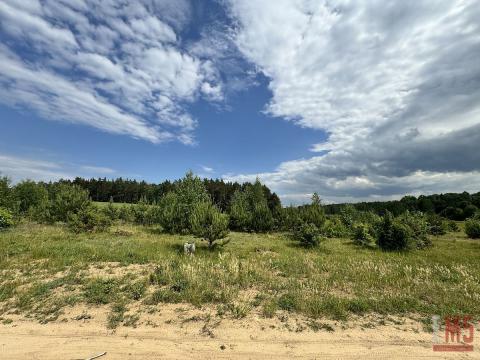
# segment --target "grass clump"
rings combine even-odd
[[[117,295],[118,287],[118,282],[114,279],[107,279],[97,278],[90,281],[85,285],[84,290],[84,295],[86,302],[99,305],[103,304],[107,304],[113,301]]]
[[[107,318],[107,328],[112,329],[113,329],[117,328],[120,323],[124,321],[125,317],[125,313],[127,309],[125,302],[121,300],[119,300],[114,303],[111,308],[111,312],[109,314]]]

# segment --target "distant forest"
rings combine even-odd
[[[112,180],[104,178],[93,179],[85,179],[78,177],[73,180],[61,180],[58,182],[69,184],[76,184],[89,191],[92,201],[107,202],[111,199],[115,202],[122,203],[136,203],[142,198],[151,203],[158,202],[162,196],[174,190],[175,183],[168,180],[158,184],[154,184],[141,181],[119,178]],[[231,201],[232,197],[236,190],[243,189],[251,183],[226,182],[218,179],[204,179],[203,182],[214,203],[223,211],[227,211]],[[281,206],[280,198],[267,187],[263,185],[263,191],[269,207],[271,211]]]
[[[451,193],[428,195],[422,195],[418,197],[406,196],[399,200],[391,201],[363,202],[352,204],[359,211],[371,211],[382,216],[387,210],[396,215],[401,214],[407,210],[412,211],[420,211],[426,213],[435,213],[453,220],[463,220],[473,215],[480,206],[480,192],[472,194],[464,193]],[[174,189],[175,183],[167,180],[158,184],[154,184],[141,181],[119,178],[113,180],[104,178],[93,179],[85,179],[77,177],[73,180],[60,180],[61,183],[76,184],[89,191],[92,201],[107,202],[112,198],[114,202],[125,203],[136,203],[142,198],[151,203],[157,202],[161,197]],[[203,179],[204,184],[214,203],[223,211],[227,211],[233,195],[236,190],[245,188],[249,183],[226,182],[220,179]],[[276,193],[272,192],[267,186],[263,185],[264,193],[271,211],[281,206],[280,200]],[[331,204],[323,206],[327,215],[339,214],[347,204]]]
[[[363,202],[352,204],[358,211],[371,211],[382,216],[386,209],[396,216],[407,211],[420,211],[426,213],[435,213],[452,220],[463,220],[472,216],[480,207],[480,192],[469,194],[467,191],[462,193],[451,193],[428,195],[420,195],[419,197],[411,196],[404,196],[401,200],[372,202]],[[332,204],[324,206],[326,214],[339,214],[347,204]]]

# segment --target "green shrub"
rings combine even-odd
[[[372,231],[370,227],[368,225],[361,223],[353,225],[353,241],[358,245],[366,246],[370,246],[373,243],[374,239],[372,235]]]
[[[356,220],[358,211],[353,205],[350,204],[344,205],[340,211],[340,217],[344,225],[348,228],[352,228]]]
[[[9,210],[2,208],[0,208],[0,230],[6,229],[13,226],[14,224],[13,216]]]
[[[300,219],[303,223],[307,223],[314,224],[318,229],[322,229],[325,223],[326,218],[324,210],[321,204],[321,200],[317,193],[313,193],[311,204],[303,206],[299,208],[299,215]]]
[[[44,209],[48,206],[48,192],[44,185],[35,182],[30,180],[26,180],[17,184],[14,188],[14,196],[18,204],[20,213],[25,214],[29,213],[31,208]]]
[[[252,219],[252,215],[249,208],[249,204],[246,193],[238,190],[233,194],[231,202],[229,214],[230,216],[230,226],[233,230],[244,231],[249,230]]]
[[[134,218],[131,205],[122,205],[122,206],[118,208],[117,215],[118,215],[118,219],[124,222],[129,223],[134,221]]]
[[[463,220],[464,218],[462,209],[458,207],[448,206],[439,214],[444,217],[453,220]]]
[[[275,224],[275,222],[266,197],[263,186],[257,178],[256,183],[247,185],[244,190],[237,190],[233,195],[229,211],[229,214],[231,218],[231,225],[232,229],[245,231],[266,232],[272,230]]]
[[[107,230],[111,223],[111,219],[109,218],[101,211],[94,205],[90,205],[81,209],[76,213],[68,213],[67,221],[67,225],[70,230],[75,233],[88,232],[99,232]]]
[[[403,224],[396,219],[394,219],[391,213],[387,212],[384,216],[379,226],[377,238],[377,244],[381,249],[386,250],[407,250],[412,248],[414,244],[414,240],[412,236],[412,231],[408,226]]]
[[[161,198],[160,203],[160,211],[159,222],[164,230],[169,233],[188,233],[188,228],[181,226],[186,226],[182,223],[181,216],[179,213],[180,209],[178,202],[179,200],[177,194],[173,192],[169,192]]]
[[[306,247],[311,247],[318,246],[323,239],[321,233],[320,229],[315,225],[310,223],[302,223],[296,227],[292,234],[293,239],[297,241],[302,245]]]
[[[114,205],[113,198],[110,198],[109,202],[102,210],[102,211],[106,217],[110,219],[111,221],[115,221],[119,219],[119,209]]]
[[[446,234],[447,230],[446,223],[443,218],[438,215],[434,214],[430,214],[427,216],[428,232],[429,234],[437,236]]]
[[[289,231],[295,228],[299,223],[298,209],[291,205],[292,206],[285,207],[280,209],[277,215],[277,229],[283,231]]]
[[[411,212],[407,211],[398,217],[398,221],[405,225],[409,227],[411,231],[412,237],[415,243],[415,245],[418,249],[422,249],[431,246],[432,244],[431,240],[428,237],[428,233],[429,227],[427,221],[425,217],[422,213],[416,212]]]
[[[228,224],[229,222],[228,215],[222,214],[215,205],[210,202],[203,202],[195,205],[191,218],[191,228],[194,235],[208,241],[209,248],[213,247],[216,240],[225,238],[228,234]]]
[[[97,304],[99,305],[103,304],[107,304],[111,302],[116,298],[118,291],[119,286],[116,280],[110,279],[95,278],[89,281],[84,287],[84,294],[85,300],[89,303]]]
[[[148,217],[148,213],[149,205],[145,197],[142,197],[137,204],[131,205],[131,209],[133,217],[133,221],[137,224],[142,225],[147,225],[149,221]]]
[[[327,219],[323,227],[322,232],[327,238],[336,238],[345,237],[350,235],[350,231],[349,230],[338,217],[333,217],[328,219]]]
[[[10,179],[7,177],[0,177],[0,207],[10,210],[12,212],[16,212],[18,206],[14,196],[13,190],[10,186]]]
[[[269,231],[273,229],[274,222],[272,214],[266,203],[261,202],[254,205],[252,215],[251,225],[251,229],[256,232],[265,232]]]
[[[290,311],[290,312],[295,310],[298,306],[296,297],[292,294],[291,293],[287,293],[282,295],[278,298],[278,307],[283,310]]]
[[[465,223],[465,232],[469,238],[476,239],[480,238],[480,220],[477,216],[476,218],[472,218],[467,220]]]
[[[88,191],[83,189],[79,186],[75,185],[58,184],[52,189],[53,195],[49,210],[50,221],[53,222],[58,221],[67,222],[69,217],[82,211],[89,207],[92,203],[89,197]]]
[[[448,231],[451,232],[458,232],[460,230],[458,225],[455,221],[451,220],[449,221],[448,221],[446,226]]]
[[[138,203],[134,205],[132,205],[130,210],[132,218],[134,223],[141,225],[151,225],[157,223],[161,223],[161,210],[159,206],[155,204],[148,204],[147,199],[142,197]]]

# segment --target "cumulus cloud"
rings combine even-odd
[[[126,1],[92,0],[61,1],[53,0],[37,0],[21,1],[5,0],[0,3],[0,28],[3,44],[0,48],[0,102],[10,105],[32,108],[45,118],[84,124],[112,133],[123,134],[155,143],[175,139],[188,144],[194,143],[194,130],[198,122],[186,109],[189,104],[201,96],[210,101],[222,100],[222,86],[218,73],[212,70],[212,63],[185,50],[181,38],[177,35],[190,21],[190,5],[189,1],[144,0],[137,2]]]
[[[474,0],[444,1],[428,0],[412,2],[279,0],[274,2],[239,0],[229,2],[230,14],[235,21],[235,42],[243,55],[270,79],[269,87],[273,96],[265,111],[272,116],[284,118],[303,127],[324,130],[328,135],[328,141],[310,146],[316,157],[281,163],[275,171],[258,175],[288,200],[300,202],[316,190],[329,200],[342,201],[398,197],[406,193],[472,190],[478,191],[480,164],[480,50],[480,4]],[[250,179],[259,174],[227,176],[236,179]]]

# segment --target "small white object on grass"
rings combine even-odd
[[[184,253],[187,255],[194,255],[195,251],[195,243],[190,243],[186,242],[184,245]]]

